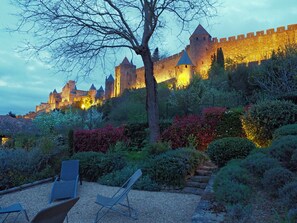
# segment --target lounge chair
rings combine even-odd
[[[17,203],[13,204],[7,207],[2,208],[1,206],[0,209],[0,215],[4,214],[6,215],[4,219],[1,222],[3,223],[11,213],[18,213],[16,217],[15,218],[14,222],[16,222],[17,219],[20,214],[21,213],[23,212],[28,222],[29,222],[29,220],[26,210],[22,207],[20,203]]]
[[[62,202],[44,209],[38,212],[34,218],[32,219],[31,223],[63,223],[65,219],[65,217],[68,223],[68,218],[67,214],[70,210],[75,204],[79,199],[79,197],[76,197],[76,198],[65,201]]]
[[[132,187],[137,180],[141,177],[142,173],[142,172],[139,168],[122,186],[112,197],[107,197],[99,195],[97,195],[97,199],[96,199],[95,203],[102,206],[99,210],[96,215],[95,222],[96,223],[100,220],[111,210],[132,218],[137,220],[137,213],[135,209],[131,208],[128,197],[128,194],[132,188]],[[116,206],[117,206],[119,205],[125,208],[127,210],[122,210],[115,207]],[[133,210],[135,216],[131,215]],[[126,200],[127,204],[122,203]],[[104,213],[103,210],[105,208],[107,209]]]
[[[77,197],[77,186],[79,179],[79,160],[69,160],[65,161],[62,161],[62,164],[60,177],[56,177],[55,181],[54,181],[50,197],[50,199],[49,203],[53,202],[55,200],[62,199],[73,198]]]

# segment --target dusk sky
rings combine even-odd
[[[0,7],[1,11],[0,16],[0,115],[7,114],[10,110],[14,113],[23,115],[31,111],[35,111],[35,106],[43,102],[47,102],[49,93],[55,89],[60,92],[62,88],[69,79],[75,79],[76,76],[68,77],[63,73],[56,74],[56,70],[49,64],[45,64],[33,58],[29,59],[23,54],[17,52],[24,40],[30,38],[30,34],[9,33],[4,29],[7,27],[15,27],[18,18],[10,14],[17,12],[17,9],[9,4],[9,0],[0,0]],[[217,8],[218,14],[215,18],[199,21],[193,23],[192,32],[200,22],[209,33],[214,37],[220,38],[279,27],[297,23],[297,7],[296,0],[251,0],[247,1],[229,0],[219,0],[221,6]],[[159,47],[160,53],[165,52],[170,55],[181,51],[189,42],[190,33],[186,33],[177,40],[173,27],[164,38],[161,47]],[[88,90],[93,82],[97,90],[101,85],[104,87],[105,77],[110,74],[114,74],[114,66],[111,64],[93,72],[91,76],[85,79],[78,79],[77,85],[77,89]],[[125,55],[130,60],[132,56],[129,50],[115,58],[112,64],[117,65],[122,61]],[[134,54],[133,61],[137,66],[141,66],[140,60]]]

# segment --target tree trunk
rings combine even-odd
[[[158,98],[157,97],[157,84],[154,76],[153,69],[153,64],[150,53],[149,49],[144,51],[141,55],[144,65],[145,69],[145,73],[146,95],[146,106],[148,122],[150,133],[149,139],[150,143],[154,143],[158,140],[160,135],[159,120]]]

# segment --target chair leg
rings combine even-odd
[[[23,211],[26,218],[29,223],[29,218],[25,209]]]

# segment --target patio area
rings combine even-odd
[[[130,202],[132,207],[138,210],[138,220],[131,219],[113,212],[108,213],[101,221],[108,223],[114,222],[118,223],[122,222],[145,223],[185,223],[190,222],[196,207],[200,199],[200,196],[189,194],[158,192],[153,192],[133,190],[129,193]],[[118,188],[101,185],[97,183],[87,182],[83,182],[83,184],[78,186],[78,195],[80,199],[70,211],[68,215],[70,223],[89,223],[94,222],[96,214],[100,207],[99,205],[95,204],[96,196],[98,194],[108,196],[112,196]],[[42,209],[51,205],[48,204],[52,183],[47,183],[13,193],[4,195],[0,199],[0,206],[5,206],[13,203],[18,202],[26,209],[29,217],[31,219]],[[21,214],[18,219],[17,223],[22,223],[26,222],[23,214]],[[13,213],[6,222],[13,222],[15,216]],[[58,203],[57,201],[52,204]]]

